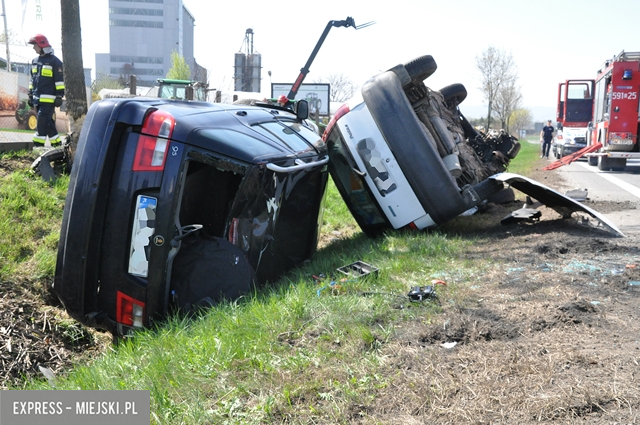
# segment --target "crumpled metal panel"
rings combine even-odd
[[[523,176],[511,173],[500,173],[489,177],[491,179],[502,182],[534,198],[548,207],[553,209],[565,218],[567,218],[574,212],[582,212],[587,214],[599,221],[603,226],[613,233],[624,238],[624,234],[608,219],[603,215],[573,199],[566,196],[536,181]]]

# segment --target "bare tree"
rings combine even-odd
[[[358,88],[350,79],[343,74],[331,74],[325,79],[321,77],[313,83],[328,83],[330,86],[330,102],[344,102],[350,99],[355,93]]]
[[[492,112],[492,107],[502,87],[515,80],[517,71],[512,55],[490,45],[486,50],[483,51],[481,56],[476,58],[476,66],[480,73],[482,78],[480,88],[483,93],[488,104],[487,125],[487,129],[490,128]]]
[[[67,112],[70,119],[71,132],[73,133],[72,148],[76,146],[83,120],[88,110],[82,53],[81,29],[80,20],[79,0],[61,0],[61,25],[62,47],[64,58],[64,69],[65,93]]]
[[[502,128],[509,132],[509,119],[513,111],[514,111],[520,107],[522,102],[522,95],[519,87],[516,86],[516,80],[514,78],[502,86],[498,92],[494,101],[494,107],[495,115],[500,119]]]

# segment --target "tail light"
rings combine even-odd
[[[143,327],[143,320],[145,304],[144,303],[129,296],[119,291],[117,292],[116,313],[116,321],[121,324],[133,327]]]
[[[325,130],[323,134],[322,139],[326,142],[328,136],[339,119],[350,111],[350,110],[347,104],[344,104],[339,108],[331,119]]]
[[[147,116],[144,121],[136,152],[132,169],[134,171],[162,171],[164,167],[170,139],[175,125],[175,119],[168,113],[161,111],[154,111]]]
[[[563,138],[562,134],[558,134],[556,137],[557,139],[562,140]]]

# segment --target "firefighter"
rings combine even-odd
[[[52,47],[45,36],[41,34],[37,34],[27,42],[33,45],[34,49],[39,56],[33,59],[31,66],[31,79],[29,87],[29,105],[36,108],[37,114],[37,128],[32,140],[35,147],[44,147],[47,137],[53,147],[61,144],[61,139],[57,131],[55,121],[55,107],[61,106],[65,88],[63,74],[63,62],[54,55]]]

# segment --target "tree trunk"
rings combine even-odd
[[[61,24],[62,46],[64,61],[64,69],[65,93],[67,112],[70,122],[70,130],[73,134],[72,141],[72,152],[74,152],[84,117],[88,111],[82,52],[82,47],[80,17],[79,0],[61,0]]]

